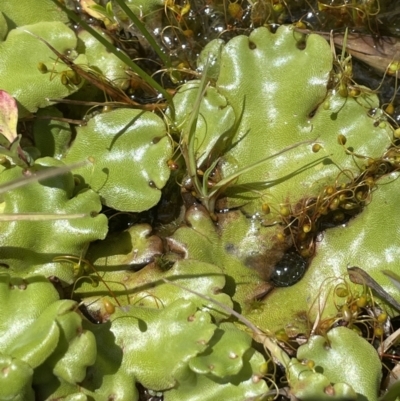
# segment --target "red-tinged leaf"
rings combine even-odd
[[[6,92],[7,91],[0,90],[0,145],[8,148],[13,141],[17,138],[17,134],[16,130],[18,118],[18,110],[17,105],[15,99]]]

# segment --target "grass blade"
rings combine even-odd
[[[75,163],[75,164],[58,167],[51,168],[43,171],[40,171],[28,177],[22,177],[7,183],[0,185],[0,195],[4,193],[21,187],[37,181],[39,180],[51,178],[64,173],[68,172],[73,169],[81,167],[89,162],[84,161],[84,162]]]
[[[123,0],[115,0],[121,8],[131,20],[140,31],[163,62],[168,68],[172,67],[170,58],[166,55],[158,45],[154,38],[148,31],[145,26],[126,4]]]
[[[200,82],[195,100],[188,124],[188,128],[182,134],[182,153],[185,159],[187,169],[190,177],[193,181],[197,193],[200,197],[204,197],[207,195],[203,191],[203,189],[197,174],[197,164],[195,146],[197,122],[201,103],[208,86],[207,77],[207,72],[209,63],[207,62],[202,73],[203,74]]]

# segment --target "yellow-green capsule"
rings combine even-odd
[[[104,107],[103,105],[102,112],[102,113],[106,113],[112,111],[113,109],[114,108],[110,105],[105,105]]]
[[[327,186],[325,189],[325,194],[329,196],[334,194],[336,190],[335,189],[333,186]]]
[[[337,138],[339,144],[341,145],[345,145],[347,141],[347,139],[343,134],[339,134]]]
[[[298,21],[294,24],[296,28],[301,29],[306,29],[307,27],[307,25],[303,22],[299,20],[300,21]]]
[[[104,299],[103,302],[104,308],[107,313],[108,314],[110,315],[114,313],[115,312],[115,308],[114,304],[107,299]]]
[[[394,107],[393,103],[389,103],[385,108],[385,112],[390,115],[393,115],[394,111]]]
[[[347,322],[350,322],[352,318],[352,314],[347,304],[344,304],[341,309],[341,311],[343,319],[344,320]]]
[[[82,81],[82,79],[80,75],[75,71],[71,70],[65,71],[68,78],[69,82],[75,85],[79,85]]]
[[[334,223],[336,223],[337,224],[342,222],[345,218],[345,216],[343,212],[339,211],[337,211],[334,215],[332,219]]]
[[[360,96],[361,92],[359,88],[353,87],[348,91],[348,95],[353,98],[356,97]]]
[[[331,210],[335,210],[339,207],[340,201],[338,197],[334,197],[330,203],[329,205],[329,209]]]
[[[390,63],[388,67],[387,72],[389,75],[393,75],[397,73],[400,69],[400,61],[394,61]]]
[[[43,62],[39,62],[37,66],[38,70],[43,74],[47,73],[48,72],[48,68],[47,67]]]
[[[315,362],[312,360],[311,360],[306,359],[301,361],[302,365],[306,366],[311,370],[313,370],[315,366]]]
[[[265,214],[269,214],[271,212],[270,207],[268,204],[269,203],[263,203],[262,206],[262,210]]]
[[[284,234],[282,233],[278,233],[276,236],[277,240],[280,242],[284,242],[286,238]]]
[[[365,295],[360,296],[357,300],[356,303],[358,307],[363,308],[368,304],[368,297]]]
[[[379,326],[376,326],[374,329],[374,335],[377,337],[382,337],[384,333],[383,327]]]
[[[275,338],[279,341],[283,342],[287,342],[289,341],[289,337],[288,335],[284,329],[281,329],[275,332]]]
[[[316,143],[317,144],[313,144],[312,149],[313,152],[315,153],[319,152],[319,150],[323,147],[320,144]]]
[[[281,205],[280,208],[280,213],[283,217],[287,217],[291,214],[291,210],[289,205]]]
[[[228,12],[231,17],[235,19],[240,20],[242,17],[244,12],[241,6],[238,2],[234,2],[234,3],[229,2],[228,8]]]
[[[339,86],[339,91],[338,91],[340,96],[345,97],[349,96],[348,95],[348,89],[346,85],[347,84],[341,83]]]
[[[61,73],[60,77],[61,83],[65,86],[69,85],[69,79],[66,73],[64,72],[62,73]]]
[[[349,294],[349,292],[347,288],[339,286],[335,288],[335,292],[336,296],[341,297],[339,298],[344,298],[348,296]]]
[[[361,191],[357,191],[355,195],[357,196],[355,196],[358,201],[364,201],[366,198],[368,194],[369,193],[359,190]]]
[[[386,312],[382,312],[381,314],[377,316],[377,321],[380,323],[385,323],[388,317],[387,313]]]
[[[284,10],[284,6],[280,3],[276,4],[274,4],[272,8],[273,8],[273,10],[277,13],[282,13]]]

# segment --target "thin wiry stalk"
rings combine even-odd
[[[50,168],[46,170],[39,171],[35,173],[28,177],[23,177],[19,178],[7,183],[0,185],[0,195],[7,192],[29,184],[36,181],[51,178],[68,172],[73,169],[82,167],[88,163],[86,160],[82,162],[76,163],[69,165],[58,167]]]
[[[91,216],[87,213],[73,214],[57,214],[35,213],[16,213],[14,214],[0,214],[0,221],[38,221],[61,220],[66,220],[77,219]]]

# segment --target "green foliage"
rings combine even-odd
[[[5,214],[50,213],[83,213],[83,218],[70,220],[14,221],[1,221],[2,235],[0,242],[1,250],[0,260],[3,266],[8,267],[7,271],[17,275],[28,275],[34,273],[49,276],[55,275],[65,281],[71,283],[74,275],[73,271],[58,263],[53,262],[53,258],[60,255],[69,254],[80,256],[84,254],[89,243],[95,240],[104,238],[107,232],[107,220],[105,216],[99,213],[101,209],[100,197],[91,189],[75,193],[75,183],[72,173],[68,173],[30,184],[25,187],[9,191],[2,196],[1,212]],[[22,176],[23,168],[15,166],[3,170],[0,174],[0,184],[8,183]],[[52,158],[37,159],[30,172],[42,171],[65,164]]]
[[[213,87],[208,87],[200,105],[198,122],[196,126],[196,143],[195,156],[199,167],[206,166],[207,161],[218,158],[222,153],[226,149],[230,146],[230,142],[233,135],[233,130],[235,122],[235,116],[233,109],[222,95],[220,95],[217,89]],[[174,123],[179,130],[186,131],[190,130],[189,123],[188,112],[195,102],[199,87],[199,81],[187,83],[174,97],[175,109],[175,116]]]
[[[51,22],[58,21],[64,23],[68,23],[68,16],[51,0],[36,0],[34,7],[30,0],[22,0],[17,2],[2,1],[0,4],[0,10],[4,15],[8,25],[9,30],[22,26],[34,24],[42,22]]]
[[[129,85],[129,77],[126,72],[128,66],[112,53],[105,51],[104,46],[95,39],[91,34],[83,30],[78,35],[78,39],[82,41],[83,49],[82,53],[86,54],[88,65],[99,74],[100,79],[107,80],[113,83],[117,88],[126,89]],[[111,38],[106,34],[98,29],[98,33],[102,35],[106,40],[112,43]]]
[[[239,400],[245,397],[260,395],[267,390],[266,383],[258,379],[265,363],[263,356],[250,348],[250,337],[230,324],[222,324],[220,331],[210,320],[210,316],[207,312],[199,311],[195,304],[187,300],[177,300],[165,308],[159,309],[132,306],[128,308],[117,309],[111,320],[111,325],[94,326],[93,330],[100,346],[96,364],[89,368],[87,378],[82,384],[83,389],[96,390],[97,399],[106,399],[118,389],[120,400],[128,400],[128,394],[136,401],[138,396],[132,394],[134,377],[147,388],[157,391],[162,389],[167,400],[199,399],[200,395],[207,401],[221,394],[235,400]],[[208,375],[206,371],[199,371],[198,366],[206,355],[212,355],[212,362],[220,367],[217,377]],[[230,367],[233,356],[234,351],[238,359],[233,368]],[[219,346],[222,331],[227,333]],[[132,337],[136,341],[127,341]],[[168,338],[167,347],[164,341]]]
[[[304,364],[293,358],[291,361],[291,365],[288,370],[291,378],[290,385],[294,395],[305,401],[326,401],[333,400],[344,401],[361,400],[356,393],[350,384],[342,382],[332,384],[330,378],[323,374],[308,368]]]
[[[19,277],[12,278],[7,274],[0,274],[0,292],[2,305],[1,312],[1,347],[0,352],[5,353],[11,347],[19,347],[18,343],[14,342],[14,338],[23,334],[24,332],[29,333],[28,328],[32,326],[44,310],[58,300],[58,296],[56,291],[52,285],[42,276],[33,276],[29,278],[23,279]],[[37,335],[48,336],[48,333],[39,333]],[[30,305],[29,314],[26,307],[28,303]],[[35,291],[38,293],[37,298],[34,297]]]
[[[265,373],[265,361],[263,356],[252,348],[248,348],[247,352],[243,352],[249,342],[250,338],[233,326],[228,323],[220,326],[221,330],[217,331],[213,338],[218,337],[223,332],[223,338],[219,339],[217,343],[214,347],[208,349],[201,355],[191,361],[191,367],[195,372],[201,366],[201,362],[213,363],[204,369],[200,369],[202,374],[193,375],[190,377],[178,387],[164,394],[166,401],[201,400],[209,401],[222,398],[235,401],[239,401],[253,397],[262,397],[268,390],[266,383],[261,378]],[[233,355],[237,351],[238,361],[234,360]],[[239,356],[243,354],[243,361]],[[227,345],[228,340],[232,341]]]
[[[69,300],[58,300],[58,294],[51,283],[41,275],[33,275],[28,278],[11,277],[7,274],[0,274],[0,296],[3,307],[1,323],[2,327],[0,358],[3,369],[0,379],[2,383],[0,394],[1,399],[10,399],[33,400],[34,396],[31,385],[54,385],[56,377],[72,384],[79,382],[85,377],[87,367],[95,362],[96,350],[95,340],[92,333],[84,331],[82,327],[82,318],[76,311],[77,305],[75,301]]]
[[[147,73],[141,68],[133,61],[123,52],[118,49],[112,44],[101,34],[97,30],[93,28],[83,20],[78,17],[72,12],[65,7],[61,6],[62,9],[66,12],[70,19],[74,21],[84,28],[88,32],[100,42],[106,49],[106,50],[113,54],[129,67],[152,88],[159,91],[169,102],[173,99],[168,92],[157,82]],[[156,52],[158,53],[162,52],[154,41],[152,41],[152,45],[157,46]],[[122,5],[123,1],[119,0]],[[165,59],[164,55],[161,59]],[[133,18],[137,18],[133,16]]]
[[[205,312],[197,311],[196,305],[187,300],[178,300],[162,310],[131,307],[129,315],[138,322],[135,328],[128,326],[123,327],[123,323],[115,320],[117,340],[121,341],[128,333],[136,339],[124,348],[128,358],[134,358],[141,361],[140,365],[136,364],[133,369],[138,380],[147,388],[155,390],[165,390],[176,386],[187,375],[188,363],[192,358],[205,349],[216,328],[211,322],[210,315]],[[140,330],[140,322],[145,322],[146,330]],[[168,347],[163,341],[168,336]]]
[[[397,245],[399,235],[397,222],[391,213],[396,214],[399,207],[397,200],[399,189],[398,173],[394,173],[378,181],[378,190],[373,193],[373,200],[363,212],[344,226],[338,226],[327,231],[318,245],[317,252],[302,280],[293,287],[283,288],[268,297],[269,312],[262,315],[258,323],[273,330],[284,327],[289,323],[304,330],[304,320],[299,319],[299,312],[304,310],[311,322],[319,315],[325,319],[336,315],[337,310],[333,299],[334,295],[333,288],[340,283],[347,272],[347,267],[357,266],[363,269],[385,289],[395,300],[400,301],[399,291],[392,281],[381,272],[385,270],[398,272],[398,264],[395,255],[399,253]],[[357,287],[349,282],[349,291],[359,291]]]
[[[217,319],[226,318],[226,312],[212,303],[205,301],[183,289],[171,291],[171,287],[163,282],[164,277],[187,288],[195,290],[209,296],[225,305],[232,307],[232,302],[229,296],[223,292],[226,282],[225,277],[220,268],[212,264],[194,260],[182,260],[175,263],[172,268],[166,271],[159,267],[157,263],[151,263],[137,272],[129,271],[130,265],[117,263],[122,259],[116,258],[103,258],[95,259],[101,247],[101,243],[96,246],[91,248],[88,255],[94,262],[104,281],[93,287],[90,280],[80,281],[76,288],[76,294],[87,298],[85,302],[91,310],[100,310],[104,312],[98,297],[109,293],[105,284],[117,295],[118,301],[122,304],[127,304],[127,294],[129,294],[129,303],[148,308],[161,308],[171,304],[177,299],[184,299],[189,300],[202,309],[207,310]],[[123,243],[125,235],[119,235],[120,241]],[[95,281],[95,273],[90,276]],[[108,249],[107,239],[104,246]]]
[[[1,11],[0,14],[0,41],[2,41],[5,39],[8,32],[8,27],[6,19],[3,13]]]
[[[78,128],[78,135],[69,151],[65,160],[69,163],[88,159],[93,163],[76,170],[76,174],[82,177],[85,182],[100,195],[104,204],[121,211],[141,211],[149,209],[159,201],[161,196],[161,190],[168,180],[170,173],[167,163],[172,154],[172,148],[164,122],[154,114],[138,110],[120,109],[105,113],[99,114],[92,118],[86,126]]]
[[[71,138],[71,127],[67,122],[58,120],[64,116],[60,111],[53,106],[52,106],[41,109],[35,115],[39,118],[35,120],[33,127],[33,133],[36,147],[40,152],[42,157],[53,157],[56,159],[60,159],[65,153],[69,145]],[[52,116],[56,119],[47,119]]]
[[[3,373],[0,377],[0,395],[1,399],[6,400],[12,399],[18,401],[31,401],[35,400],[35,395],[31,385],[32,385],[32,381],[33,369],[26,362],[19,360],[7,355],[0,354],[0,366]]]
[[[250,351],[251,347],[251,337],[237,328],[231,323],[222,323],[219,327],[209,345],[213,351],[201,354],[190,361],[190,368],[195,372],[201,374],[211,375],[217,378],[222,378],[235,375],[239,373],[243,367],[243,357],[246,352]]]
[[[44,15],[29,14],[26,0],[15,6],[0,4],[0,88],[0,129],[1,135],[0,197],[0,399],[49,400],[139,401],[138,384],[153,392],[161,392],[166,401],[237,400],[275,397],[275,361],[285,369],[288,390],[293,397],[304,400],[350,399],[376,401],[380,385],[382,364],[374,347],[350,329],[359,315],[346,317],[334,295],[336,282],[343,282],[348,264],[362,267],[399,301],[398,290],[380,270],[396,271],[396,200],[398,172],[374,182],[399,161],[397,155],[385,154],[384,164],[377,162],[391,144],[392,132],[374,94],[363,92],[357,97],[343,97],[343,82],[336,71],[349,66],[347,57],[334,60],[328,43],[318,34],[303,35],[284,25],[274,33],[263,27],[224,43],[220,40],[209,43],[197,61],[200,78],[181,85],[174,93],[162,86],[170,81],[143,69],[129,57],[139,50],[120,32],[146,37],[166,72],[172,73],[170,56],[159,46],[165,34],[151,36],[149,26],[163,14],[162,3],[115,0],[105,6],[110,36],[67,10],[68,4],[40,0]],[[304,278],[293,287],[277,288],[261,300],[274,287],[270,282],[276,267],[289,249],[299,251],[293,231],[299,216],[307,214],[324,189],[354,184],[351,195],[357,197],[357,175],[362,173],[372,182],[367,191],[368,201],[376,183],[378,188],[366,210],[345,225],[329,230],[319,242]],[[310,338],[289,356],[270,333],[280,328],[296,330]],[[132,84],[128,66],[142,85],[134,98],[161,93],[169,107],[162,119],[163,103],[138,104],[124,91]],[[113,217],[123,212],[132,214],[124,231],[109,234],[106,214]],[[348,283],[344,307],[352,306],[361,287]],[[18,136],[16,104],[21,119],[36,113],[34,122],[23,120],[28,134]],[[40,173],[79,163],[73,174],[69,171],[43,178]],[[185,200],[179,212],[169,197],[181,191]],[[78,34],[67,27],[67,16],[82,24]],[[7,186],[36,173],[38,178],[18,187]],[[112,110],[88,109],[106,99]],[[191,36],[182,13],[178,29]],[[388,170],[372,174],[373,163]],[[373,316],[362,322],[374,326],[378,318]],[[78,310],[78,301],[58,297],[78,299],[87,319]],[[339,322],[350,327],[332,327]],[[86,97],[95,92],[96,100]]]
[[[77,90],[79,86],[63,84],[59,74],[69,69],[61,61],[57,62],[54,53],[43,43],[31,34],[37,35],[47,41],[61,53],[75,48],[77,44],[77,39],[73,31],[61,22],[54,22],[39,22],[33,25],[28,25],[14,29],[9,32],[5,41],[0,43],[0,52],[2,56],[0,60],[0,87],[16,98],[18,105],[20,118],[34,112],[39,108],[48,106],[50,102],[47,98],[63,98]],[[43,73],[37,68],[41,63],[45,64],[49,73]],[[85,63],[86,59],[83,55],[74,60],[78,63]]]
[[[91,245],[87,254],[87,258],[99,269],[111,268],[115,271],[122,270],[138,270],[153,261],[156,257],[161,256],[163,249],[162,240],[157,236],[152,234],[152,229],[150,225],[146,224],[135,224],[124,232],[111,234],[103,241],[100,241]]]
[[[235,279],[229,281],[227,290],[241,306],[242,311],[246,308],[247,302],[253,299],[257,291],[263,292],[265,284],[255,270],[256,260],[252,264],[252,256],[261,248],[267,248],[269,244],[273,245],[273,237],[276,232],[256,222],[249,224],[248,220],[239,212],[229,214],[226,219],[221,217],[218,228],[212,223],[206,210],[202,208],[190,208],[187,213],[186,218],[189,225],[178,228],[168,241],[172,250],[179,254],[183,254],[189,259],[195,259],[214,264],[220,267],[225,274]],[[240,276],[240,281],[234,278]]]
[[[348,141],[346,145],[358,154],[379,157],[390,144],[390,130],[387,124],[377,126],[376,120],[368,115],[368,110],[378,106],[377,96],[367,95],[357,98],[344,98],[334,91],[327,91],[332,67],[332,54],[328,44],[322,37],[312,34],[306,37],[296,33],[290,27],[282,26],[274,34],[263,27],[253,31],[249,37],[239,35],[224,46],[218,41],[213,46],[210,61],[219,72],[216,84],[219,100],[213,100],[218,95],[205,96],[202,108],[219,107],[221,103],[230,106],[221,109],[226,113],[233,109],[236,119],[233,133],[228,131],[232,126],[219,128],[221,141],[207,162],[207,168],[221,156],[217,165],[221,178],[225,178],[294,144],[307,140],[319,143],[323,151],[313,153],[312,144],[297,147],[280,157],[272,157],[239,177],[226,191],[228,197],[223,206],[243,206],[245,211],[250,214],[261,213],[261,203],[267,201],[277,205],[282,202],[296,203],[302,197],[316,196],[324,184],[333,182],[341,170],[347,169],[357,175],[359,169],[352,156],[343,151],[337,142],[337,134],[344,133]],[[201,108],[199,122],[196,128],[196,138],[210,138],[210,148],[213,144],[214,124],[204,122]],[[191,82],[182,86],[174,100],[188,104],[193,96],[192,91],[197,92],[195,83]],[[197,165],[202,169],[205,157],[209,152],[205,151],[198,155]],[[200,59],[200,68],[206,68],[208,48]],[[178,115],[177,126],[186,118],[183,113]],[[199,153],[206,146],[204,142],[198,141]],[[224,143],[222,133],[229,137]],[[212,72],[211,77],[217,77],[217,72]],[[215,101],[214,106],[208,104]]]
[[[216,328],[207,312],[199,311],[194,303],[186,300],[177,300],[167,307],[159,309],[133,306],[118,308],[108,324],[91,327],[99,345],[97,358],[95,364],[88,369],[87,378],[80,384],[83,391],[95,395],[96,399],[105,400],[117,392],[119,400],[137,400],[138,396],[134,388],[135,379],[151,390],[166,390],[176,387],[194,373],[189,370],[189,362],[200,353],[206,350]],[[165,337],[168,337],[168,346],[165,345]],[[132,337],[136,341],[129,341]]]
[[[328,383],[334,383],[335,399],[348,399],[351,390],[344,383],[350,384],[357,396],[351,399],[376,401],[382,376],[380,359],[374,347],[355,332],[345,327],[336,327],[329,331],[326,337],[320,336],[311,336],[306,344],[302,345],[297,352],[297,358],[301,360],[312,360],[315,364],[314,371],[322,374],[328,379]],[[297,383],[293,385],[293,394],[303,400],[315,400],[317,392],[314,386],[314,378],[317,388],[320,382],[320,376],[313,374],[306,388],[302,382],[302,377],[310,377],[308,372],[300,375],[295,367],[292,372],[289,366],[289,380],[292,386],[292,380]],[[333,399],[326,395],[327,390],[321,388],[318,394],[321,399]],[[337,383],[343,383],[340,387]]]

